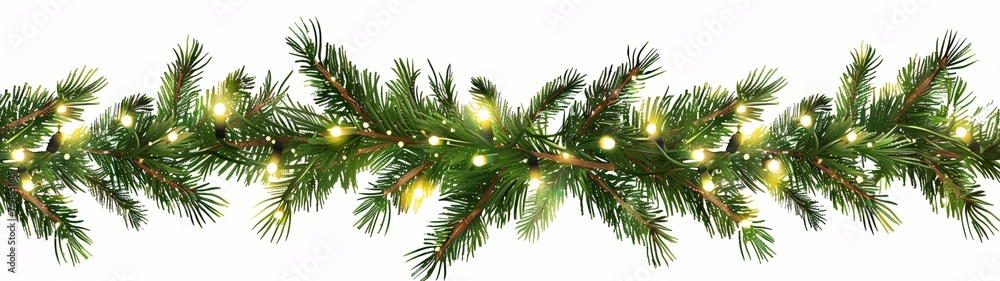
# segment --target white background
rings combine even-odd
[[[768,109],[767,119],[804,96],[816,93],[833,94],[852,50],[863,41],[875,46],[884,59],[875,84],[889,82],[912,55],[932,52],[935,40],[952,28],[970,40],[980,62],[960,72],[985,103],[995,94],[1000,70],[1000,43],[994,28],[1000,24],[996,6],[983,1],[767,1],[626,1],[550,0],[519,3],[419,1],[284,1],[282,5],[258,0],[168,1],[140,4],[129,1],[46,1],[4,1],[0,9],[0,83],[5,88],[26,82],[51,88],[72,69],[83,66],[96,67],[111,83],[100,95],[100,103],[85,116],[92,117],[118,99],[134,92],[155,93],[159,77],[173,57],[171,48],[189,36],[201,40],[212,58],[201,85],[212,86],[228,72],[242,66],[261,77],[270,69],[281,76],[297,68],[284,39],[300,18],[319,18],[328,41],[351,46],[354,62],[389,77],[394,58],[413,58],[426,70],[427,58],[440,67],[453,63],[464,100],[471,76],[490,77],[509,100],[523,101],[548,81],[572,66],[594,78],[603,67],[625,61],[626,47],[646,44],[661,51],[665,74],[648,82],[644,95],[661,95],[668,85],[676,92],[702,82],[730,87],[756,67],[776,67],[789,83],[779,94],[782,105]],[[517,240],[513,226],[492,230],[487,243],[470,262],[458,262],[449,269],[449,280],[724,280],[744,277],[754,280],[909,280],[1000,280],[1000,241],[966,241],[958,221],[932,212],[920,193],[908,186],[897,186],[888,191],[904,223],[893,233],[865,234],[853,219],[831,210],[823,231],[805,231],[799,218],[759,195],[755,203],[775,235],[777,256],[771,262],[742,261],[736,240],[709,238],[701,225],[687,217],[672,217],[668,224],[680,241],[671,247],[679,259],[668,268],[647,269],[643,247],[616,240],[611,230],[598,220],[581,216],[575,199],[569,199],[548,231],[534,244]],[[141,231],[126,230],[121,219],[98,206],[86,193],[73,196],[94,243],[89,249],[95,255],[78,266],[56,265],[51,241],[28,239],[19,232],[18,274],[0,273],[1,280],[408,280],[411,265],[402,256],[420,245],[427,225],[440,206],[428,203],[418,214],[395,216],[389,235],[369,237],[352,227],[357,194],[335,193],[320,212],[298,213],[290,240],[275,245],[259,239],[252,229],[255,204],[266,197],[259,187],[222,182],[222,195],[231,202],[222,219],[201,229],[159,210],[148,200],[150,223]],[[309,101],[309,89],[302,87],[303,75],[293,74],[292,96]],[[984,181],[991,202],[1000,202],[998,184]]]

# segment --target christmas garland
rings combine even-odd
[[[870,45],[854,50],[834,100],[824,95],[809,96],[785,111],[770,125],[747,130],[774,101],[786,82],[771,70],[754,70],[732,90],[706,85],[653,98],[640,97],[644,82],[661,74],[656,50],[629,49],[627,62],[606,68],[591,82],[572,68],[549,82],[524,106],[509,105],[492,82],[479,76],[471,80],[472,106],[460,105],[450,65],[441,73],[429,64],[429,94],[418,89],[421,73],[411,60],[396,60],[393,79],[383,83],[377,74],[351,64],[342,48],[323,42],[319,25],[310,21],[297,25],[286,41],[314,93],[315,107],[288,98],[288,86],[268,73],[259,88],[254,77],[237,68],[208,91],[198,87],[209,59],[195,39],[178,46],[156,98],[138,94],[126,97],[88,126],[71,129],[62,126],[77,121],[107,82],[92,70],[75,70],[52,91],[26,85],[7,90],[0,100],[0,150],[4,150],[0,212],[19,219],[27,235],[54,240],[58,261],[76,263],[90,255],[85,247],[92,242],[65,193],[88,193],[136,230],[146,224],[146,206],[136,198],[140,193],[156,202],[157,208],[188,218],[196,226],[215,220],[227,204],[204,179],[212,174],[249,184],[262,181],[271,195],[262,202],[256,229],[263,239],[287,240],[295,213],[320,208],[335,188],[359,190],[358,173],[375,171],[377,179],[362,189],[355,226],[371,235],[387,232],[392,215],[415,210],[432,193],[447,204],[438,218],[430,223],[423,245],[408,253],[414,278],[444,277],[448,264],[467,259],[486,241],[488,229],[515,221],[520,238],[535,242],[567,197],[578,198],[581,210],[609,225],[619,237],[647,247],[648,262],[659,267],[675,258],[668,246],[677,240],[666,226],[666,217],[687,216],[703,223],[710,236],[735,237],[745,259],[766,260],[774,255],[770,230],[749,204],[748,194],[766,193],[803,220],[806,229],[820,229],[826,221],[826,209],[813,197],[826,196],[833,208],[860,221],[868,231],[891,231],[900,221],[884,191],[891,182],[918,187],[934,210],[959,220],[968,238],[984,240],[998,230],[977,178],[1000,178],[1000,112],[993,108],[976,107],[964,81],[954,72],[973,63],[968,43],[949,31],[930,55],[914,57],[898,74],[896,81],[878,89],[871,83],[881,60]]]

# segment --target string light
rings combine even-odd
[[[127,114],[124,114],[120,119],[121,124],[125,127],[128,128],[132,126],[134,121],[132,116]]]
[[[561,153],[561,156],[565,159],[570,159],[571,157],[571,156],[567,151],[566,153],[565,151]]]
[[[413,191],[413,196],[412,196],[414,200],[420,200],[424,198],[425,193],[422,187],[420,186],[414,186]]]
[[[277,220],[281,220],[282,219],[284,215],[284,211],[279,209],[274,212],[272,216],[273,216],[273,218]]]
[[[219,102],[214,105],[213,110],[214,115],[220,117],[225,115],[227,111],[227,109],[225,105],[223,103]]]
[[[647,124],[645,128],[646,132],[650,135],[656,135],[657,131],[657,128],[655,124],[649,123],[651,124]]]
[[[283,143],[275,141],[272,145],[272,150],[270,160],[266,167],[266,171],[267,171],[269,175],[275,175],[277,172],[283,150]]]
[[[63,141],[63,134],[61,131],[62,127],[63,126],[59,125],[56,132],[51,136],[47,144],[46,151],[50,153],[54,153],[57,152]]]
[[[768,171],[775,173],[780,171],[781,167],[781,166],[780,162],[776,159],[769,159],[766,164],[766,167]]]
[[[742,104],[736,108],[736,112],[741,114],[746,113],[748,109],[746,105],[742,105]]]
[[[59,114],[65,113],[69,110],[68,109],[64,104],[63,106],[62,104],[57,107],[57,113],[61,113]]]
[[[800,123],[803,127],[810,128],[813,124],[813,120],[811,116],[809,115],[803,115],[800,119]]]
[[[600,147],[605,150],[610,150],[615,148],[616,144],[616,142],[612,137],[608,136],[602,136],[599,142]]]
[[[400,141],[396,144],[401,148],[405,146],[405,143],[402,141]]]
[[[745,219],[747,218],[743,219],[738,223],[741,228],[746,229],[751,227],[752,225],[752,221],[749,219]]]
[[[959,138],[964,138],[966,137],[968,133],[968,129],[964,127],[957,127],[955,131],[955,135]]]
[[[490,120],[491,116],[490,112],[485,108],[480,108],[477,112],[477,116],[480,121],[485,121]]]
[[[750,155],[748,154],[744,154],[743,157],[744,160],[748,160],[750,159]]]
[[[179,137],[178,133],[171,131],[167,136],[167,140],[170,142],[175,142],[178,138]]]
[[[30,177],[29,175],[27,178],[22,180],[22,187],[24,191],[29,192],[34,191],[32,190],[36,187],[35,186],[33,182]]]
[[[528,185],[530,189],[536,189],[540,186],[541,182],[541,173],[539,167],[539,160],[536,156],[532,155],[527,160],[528,167],[529,173],[529,178]]]
[[[473,158],[473,165],[475,165],[477,167],[481,167],[485,165],[487,161],[486,157],[482,155],[475,155]]]
[[[340,137],[343,133],[343,129],[338,126],[333,126],[329,131],[332,137]]]
[[[729,153],[734,153],[738,152],[744,138],[742,131],[742,126],[741,124],[737,126],[737,130],[731,137],[727,145],[726,151]]]
[[[432,136],[428,138],[428,143],[433,146],[437,146],[441,144],[441,141],[439,137],[435,136]]]
[[[858,134],[852,131],[847,134],[846,139],[849,142],[853,142],[857,139],[858,135]]]
[[[217,102],[213,108],[213,112],[216,118],[215,119],[214,127],[216,138],[221,140],[225,138],[226,134],[227,127],[226,122],[226,115],[227,109],[222,102]]]
[[[19,148],[12,151],[11,154],[13,160],[19,162],[24,160],[26,156],[24,152],[24,150]]]
[[[706,170],[701,173],[702,188],[707,192],[711,192],[715,190],[716,186],[712,177],[711,176],[709,171]]]
[[[704,149],[696,149],[691,152],[692,159],[698,162],[701,162],[705,160],[706,156]]]
[[[69,160],[71,157],[71,155],[67,153],[68,154],[64,154],[64,160]]]
[[[873,143],[869,143],[871,142],[867,143],[867,147],[870,148],[874,147],[873,146]]]

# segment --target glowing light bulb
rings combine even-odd
[[[706,156],[704,149],[695,149],[697,150],[693,150],[691,154],[693,160],[700,162],[705,160]]]
[[[127,114],[126,114],[121,117],[120,121],[123,126],[127,128],[132,126],[134,121],[132,116]]]
[[[477,167],[481,167],[485,165],[487,161],[486,157],[482,155],[475,155],[473,158],[473,164]]]
[[[655,135],[657,132],[657,128],[655,124],[649,123],[645,128],[646,132],[650,135]]]
[[[400,141],[396,144],[401,148],[405,146],[405,143],[402,141]]]
[[[177,140],[179,136],[177,133],[172,131],[173,132],[168,133],[167,138],[167,139],[169,142],[173,142]]]
[[[432,136],[428,138],[428,143],[432,145],[433,146],[437,146],[441,144],[441,141],[439,137],[435,136]]]
[[[955,133],[957,137],[962,138],[966,137],[968,133],[968,130],[964,127],[958,127],[957,129],[956,127]]]
[[[752,225],[752,221],[748,219],[744,219],[739,222],[739,226],[742,228],[746,229],[751,227]]]
[[[854,142],[857,138],[858,137],[857,133],[856,133],[852,131],[847,134],[846,139],[849,142]]]
[[[708,192],[713,192],[716,187],[715,183],[712,181],[707,181],[703,182],[703,189]]]
[[[22,182],[22,186],[23,190],[27,192],[31,192],[35,187],[33,181],[29,178]]]
[[[329,131],[332,137],[339,137],[343,135],[343,129],[338,126],[333,126]]]
[[[13,160],[19,162],[24,160],[26,156],[24,152],[24,150],[19,148],[12,151],[11,154]]]
[[[800,124],[804,127],[808,128],[812,126],[813,124],[813,120],[811,116],[809,115],[803,115],[800,119]]]
[[[417,200],[421,200],[425,196],[423,188],[416,186],[413,191],[413,199]]]
[[[57,108],[57,113],[61,113],[60,114],[64,113],[69,109],[64,105],[59,105]]]
[[[64,160],[68,160],[72,157],[71,156],[70,154],[64,154]]]
[[[490,112],[485,108],[480,108],[477,112],[477,116],[480,121],[485,121],[490,120],[491,116]]]
[[[744,160],[748,160],[750,159],[750,155],[748,154],[744,154],[743,157]]]
[[[267,172],[271,175],[273,175],[277,172],[278,168],[277,164],[273,162],[272,162],[268,164],[266,168]]]
[[[740,105],[736,108],[736,112],[741,114],[747,112],[748,108],[744,105]]]
[[[856,182],[860,184],[864,182],[864,177],[859,175],[859,176],[856,177]]]
[[[873,144],[871,143],[867,143],[867,147],[870,148],[874,147],[873,146]]]
[[[612,137],[608,136],[603,136],[600,140],[600,147],[605,150],[610,150],[616,147],[616,142]]]
[[[272,214],[273,218],[277,220],[281,220],[282,219],[284,215],[284,211],[282,210],[277,210]]]
[[[226,114],[227,109],[223,103],[219,102],[220,103],[216,103],[213,108],[213,112],[215,115],[216,116],[222,116]]]
[[[767,161],[766,168],[771,172],[776,172],[780,171],[781,167],[781,166],[780,162],[776,159],[771,159]]]
[[[570,159],[571,157],[571,155],[567,152],[562,152],[561,155],[564,159]]]
[[[530,178],[528,182],[528,187],[531,189],[536,189],[540,186],[541,182],[540,179],[536,178]]]

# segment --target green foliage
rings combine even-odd
[[[321,209],[335,188],[361,193],[354,226],[370,235],[387,233],[394,215],[416,212],[428,197],[444,201],[444,210],[430,223],[423,244],[407,254],[414,279],[443,278],[454,261],[467,260],[486,243],[490,230],[513,222],[520,239],[536,242],[568,198],[576,198],[581,214],[600,219],[619,238],[646,247],[648,263],[659,267],[675,260],[667,218],[685,216],[703,224],[708,235],[736,240],[743,259],[765,261],[775,256],[774,238],[751,202],[751,194],[766,194],[802,219],[805,229],[820,230],[827,221],[826,207],[815,197],[824,196],[834,209],[859,221],[866,229],[890,231],[901,222],[884,190],[891,183],[912,184],[924,194],[932,208],[960,221],[967,237],[984,240],[998,231],[993,211],[976,179],[1000,179],[1000,111],[989,106],[973,108],[973,96],[955,72],[973,63],[969,45],[949,31],[931,55],[914,57],[898,74],[895,82],[879,89],[872,84],[882,59],[867,44],[852,52],[834,99],[820,94],[803,98],[768,125],[749,131],[787,82],[772,69],[753,70],[733,88],[703,84],[675,94],[643,97],[644,82],[664,73],[656,64],[660,56],[655,49],[627,48],[627,62],[605,68],[591,81],[574,68],[557,75],[522,105],[509,102],[498,86],[483,76],[470,79],[473,105],[460,106],[451,65],[439,73],[428,61],[428,80],[412,59],[395,60],[392,78],[380,83],[378,74],[352,64],[343,48],[323,41],[319,23],[303,20],[286,40],[318,107],[304,104],[288,96],[287,76],[280,81],[268,72],[260,86],[242,67],[231,72],[214,87],[202,90],[198,84],[209,59],[195,39],[178,46],[156,99],[141,93],[129,96],[107,110],[89,126],[68,133],[58,152],[39,150],[64,122],[76,120],[105,83],[90,71],[77,71],[58,83],[55,93],[26,85],[11,88],[0,98],[1,150],[27,149],[25,161],[11,161],[4,154],[0,212],[20,218],[27,232],[42,238],[54,237],[59,262],[76,263],[90,255],[84,246],[91,242],[63,192],[86,192],[136,230],[147,224],[146,209],[136,196],[141,193],[155,202],[157,208],[185,217],[198,227],[220,216],[227,203],[205,180],[213,175],[251,185],[262,183],[269,195],[260,204],[254,229],[262,238],[276,242],[289,239],[296,213]],[[21,187],[22,170],[39,186],[31,192]],[[359,184],[358,174],[375,174],[372,184]],[[420,81],[428,82],[430,93],[422,92]],[[69,110],[57,113],[60,104]]]

